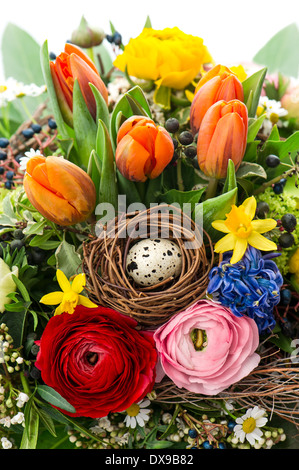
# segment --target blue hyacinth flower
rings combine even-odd
[[[280,300],[280,292],[283,282],[283,278],[275,262],[269,258],[275,254],[262,256],[261,252],[249,245],[243,257],[238,263],[230,264],[231,252],[225,253],[222,261],[219,266],[212,268],[209,275],[210,281],[207,289],[207,293],[212,296],[214,300],[218,301],[223,305],[229,308],[237,316],[241,316],[246,315],[251,318],[256,322],[260,334],[271,332],[275,325],[274,311],[274,306],[278,304]]]

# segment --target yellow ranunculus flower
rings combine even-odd
[[[159,30],[155,30],[151,28],[144,28],[142,32],[138,37],[131,39],[125,47],[124,52],[118,56],[114,62],[115,67],[119,68],[122,72],[127,68],[128,75],[141,79],[154,81],[157,87],[164,86],[176,89],[184,89],[196,76],[202,70],[203,64],[214,62],[207,48],[203,43],[203,39],[195,36],[186,34],[176,27]]]

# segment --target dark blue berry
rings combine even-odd
[[[48,125],[50,128],[51,129],[56,129],[57,127],[56,121],[53,119],[51,117],[48,121]]]
[[[22,230],[21,229],[18,229],[14,230],[13,234],[12,234],[15,239],[22,239],[24,238],[24,234]]]
[[[187,157],[193,159],[197,154],[197,150],[195,146],[191,145],[189,146],[184,149],[184,153],[186,156]]]
[[[280,183],[275,183],[273,187],[273,190],[275,194],[280,194],[282,193],[284,188],[282,184]]]
[[[292,247],[295,241],[294,236],[290,233],[284,233],[279,237],[278,241],[279,245],[283,248],[287,248]]]
[[[175,118],[168,118],[165,123],[165,127],[168,132],[173,133],[177,132],[179,129],[180,125],[179,121]]]
[[[4,161],[5,160],[7,159],[7,155],[6,152],[0,150],[0,160]]]
[[[234,428],[236,424],[235,421],[230,420],[228,423],[228,429],[229,431],[233,431]]]
[[[120,45],[122,42],[122,37],[120,33],[116,32],[113,35],[113,43],[116,45]]]
[[[220,449],[226,449],[226,445],[222,442],[219,442],[218,447]]]
[[[179,140],[182,145],[189,145],[193,142],[194,138],[191,132],[186,131],[182,131],[178,138]]]
[[[277,167],[280,163],[280,160],[278,156],[274,155],[268,155],[266,158],[266,164],[269,168],[273,168]]]
[[[288,289],[282,289],[280,293],[281,302],[280,303],[285,306],[286,306],[290,303],[292,296],[292,294],[290,290]]]
[[[10,249],[12,254],[16,249],[19,250],[24,246],[24,241],[19,239],[14,239],[10,244]]]
[[[19,154],[15,156],[15,161],[18,163],[20,163],[21,158],[25,157],[24,156],[23,154]]]
[[[9,144],[9,140],[6,138],[0,138],[0,147],[2,148],[6,148]]]
[[[6,176],[8,180],[12,180],[15,174],[13,171],[8,171],[6,174]]]
[[[32,130],[36,133],[37,133],[41,132],[42,128],[39,124],[34,123],[34,124],[31,125]]]
[[[202,445],[204,449],[213,449],[213,447],[210,443],[210,442],[206,440],[207,441],[204,441]]]
[[[189,437],[193,439],[196,438],[198,434],[196,430],[194,429],[189,429],[188,433]]]
[[[12,185],[12,182],[10,181],[6,181],[4,185],[6,189],[11,189]]]
[[[29,128],[24,130],[23,129],[22,133],[25,138],[29,138],[33,137],[34,133],[33,129]]]
[[[283,227],[286,231],[293,231],[297,224],[297,220],[295,216],[293,214],[289,213],[288,213],[284,215],[283,216],[281,219],[281,223]]]
[[[49,59],[51,60],[55,60],[56,58],[56,54],[54,52],[50,52],[49,55]]]
[[[283,179],[280,179],[279,183],[283,185],[284,187],[287,181],[286,178],[281,178]]]
[[[5,171],[4,167],[0,167],[0,175],[3,175]]]
[[[106,38],[109,43],[113,43],[113,36],[108,34],[107,33]]]
[[[262,201],[259,201],[257,204],[256,215],[261,218],[265,217],[265,216],[269,211],[270,210],[269,206],[266,202]]]

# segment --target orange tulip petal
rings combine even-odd
[[[118,131],[117,138],[117,143],[119,143],[122,138],[135,127],[140,126],[146,125],[147,123],[152,124],[154,125],[154,121],[153,121],[149,118],[142,116],[134,116],[136,115],[129,117],[121,126]]]
[[[117,146],[115,156],[116,164],[119,170],[124,177],[132,181],[144,182],[147,178],[145,174],[145,170],[150,162],[151,164],[151,158],[149,152],[129,135],[125,135],[122,139]]]
[[[199,90],[196,94],[192,102],[190,112],[190,122],[192,133],[196,134],[200,127],[202,120],[205,115],[207,111],[215,102],[218,91],[221,84],[221,80],[219,76],[213,78],[202,87]]]
[[[173,142],[170,136],[166,130],[162,127],[158,127],[158,132],[157,137],[155,143],[155,165],[149,176],[153,179],[159,176],[172,159],[173,158],[174,148]]]
[[[55,194],[39,184],[30,175],[26,173],[23,182],[27,197],[34,206],[44,217],[53,222],[62,225],[71,225],[75,223],[80,219],[80,213],[64,199],[60,198]]]

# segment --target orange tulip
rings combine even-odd
[[[226,67],[225,66],[217,65],[208,72],[199,82],[195,90],[195,95],[192,102],[190,112],[190,122],[191,130],[194,135],[198,132],[203,118],[207,110],[216,102],[222,100],[228,101],[236,99],[243,101],[244,97],[243,87],[237,76]]]
[[[76,165],[60,157],[52,156],[47,157],[39,156],[34,156],[28,161],[26,171],[23,182],[25,191],[30,202],[45,218],[59,225],[66,226],[85,221],[93,211],[96,203],[96,193],[94,184],[89,176],[80,168]]]
[[[144,182],[147,178],[154,179],[160,175],[173,158],[174,148],[172,139],[168,132],[162,127],[157,125],[149,118],[141,116],[132,116],[123,123],[118,132],[117,139],[117,145],[115,157],[117,167],[122,175],[130,180],[138,182]]]
[[[50,67],[52,78],[61,112],[66,123],[72,126],[73,96],[73,88],[75,79],[77,79],[83,96],[89,110],[94,119],[96,119],[96,104],[93,93],[89,85],[90,82],[99,90],[108,105],[108,92],[105,85],[100,76],[94,64],[84,52],[74,45],[67,43],[63,52],[57,57],[55,62],[50,61]]]
[[[217,102],[209,108],[204,117],[198,134],[197,145],[197,156],[200,169],[205,175],[219,179],[226,176],[228,161],[232,160],[237,171],[243,158],[246,149],[248,125],[248,115],[246,105],[242,102],[238,100],[227,101],[222,100]]]

